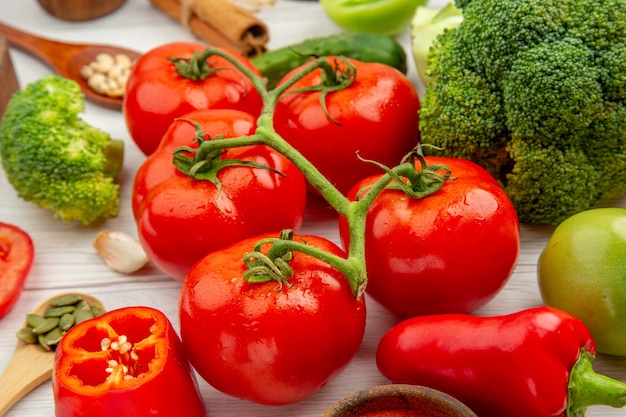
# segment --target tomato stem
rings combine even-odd
[[[348,250],[348,257],[344,258],[293,240],[271,239],[271,243],[283,249],[294,250],[310,255],[327,263],[345,275],[356,298],[363,295],[367,281],[367,275],[365,257],[365,233],[367,212],[374,199],[398,176],[415,176],[415,170],[412,163],[404,163],[392,169],[386,169],[387,173],[371,187],[365,197],[361,201],[352,202],[333,185],[313,164],[276,132],[274,125],[274,115],[276,106],[281,96],[293,92],[288,90],[297,82],[319,68],[322,72],[322,83],[303,89],[296,89],[295,92],[310,91],[321,91],[320,102],[327,115],[325,100],[327,95],[350,85],[356,77],[356,71],[353,65],[345,58],[338,56],[334,63],[323,57],[312,60],[310,64],[305,66],[272,90],[267,90],[267,80],[258,75],[228,53],[219,49],[208,48],[201,55],[206,58],[212,55],[218,55],[229,61],[249,79],[263,100],[263,109],[257,120],[257,127],[254,135],[244,137],[212,140],[202,143],[208,149],[222,149],[253,144],[264,144],[278,151],[291,161],[302,173],[308,182],[333,209],[347,220],[350,233],[350,246]],[[340,63],[345,65],[345,69],[340,69]]]
[[[191,58],[169,57],[166,59],[174,64],[176,73],[182,77],[196,81],[202,81],[218,71],[225,70],[235,71],[231,68],[227,67],[216,67],[207,59],[214,55],[219,55],[214,53],[209,48],[201,53],[198,51],[194,51]]]
[[[284,255],[289,252],[296,251],[309,255],[325,262],[343,273],[348,279],[353,293],[359,297],[363,292],[366,280],[363,274],[365,270],[361,264],[361,258],[343,258],[302,242],[286,239],[282,236],[278,238],[269,238],[260,240],[257,244],[254,251],[246,254],[244,261],[250,269],[243,276],[249,282],[267,282],[271,280],[275,280],[282,284],[288,283],[289,272],[281,262],[276,263],[277,258],[288,262]],[[263,255],[260,251],[260,245],[271,244],[271,248],[267,255]],[[268,265],[267,260],[275,261],[273,265]],[[289,230],[282,233],[288,232],[293,233]]]

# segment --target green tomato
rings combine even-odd
[[[594,338],[599,352],[613,355],[626,356],[626,208],[600,208],[585,211],[571,216],[557,227],[549,240],[538,261],[538,278],[541,294],[546,304],[564,310],[577,317],[586,325]]]
[[[321,0],[320,2],[326,14],[338,25],[351,31],[362,32],[372,32],[390,35],[394,35],[408,27],[415,11],[418,6],[423,6],[427,0]]]

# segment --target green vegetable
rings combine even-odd
[[[425,153],[469,158],[486,167],[503,185],[515,205],[522,223],[557,224],[575,213],[595,206],[600,199],[626,194],[626,2],[622,0],[470,0],[457,0],[456,5],[463,9],[463,20],[459,26],[438,36],[428,60],[428,70],[433,79],[426,89],[420,113],[421,140],[444,149],[424,148]]]
[[[416,9],[411,22],[411,41],[412,53],[420,79],[425,86],[431,81],[431,77],[426,73],[427,63],[427,59],[432,45],[437,36],[445,30],[458,27],[462,20],[462,10],[456,7],[452,0],[447,5],[440,9],[430,8],[426,6],[420,6]]]
[[[408,27],[415,9],[426,4],[427,0],[320,0],[321,6],[330,19],[343,28],[352,31],[372,32],[390,35],[395,35]]]
[[[626,357],[626,280],[626,208],[598,208],[577,213],[559,224],[551,236],[538,261],[538,282],[542,297],[546,304],[568,312],[578,318],[587,326],[595,341],[599,352]]]
[[[14,94],[11,98],[0,126],[0,156],[9,181],[22,198],[54,212],[55,216],[65,221],[78,221],[88,224],[117,215],[119,210],[119,185],[114,182],[114,177],[121,168],[123,153],[123,142],[111,139],[109,135],[89,125],[78,116],[84,109],[84,97],[76,82],[54,75],[47,75]]]
[[[377,62],[386,64],[396,68],[406,74],[407,70],[407,60],[405,51],[399,43],[392,37],[376,33],[360,32],[353,33],[342,33],[308,39],[300,43],[269,51],[251,59],[253,63],[268,80],[268,88],[274,88],[277,82],[290,71],[317,57],[342,55],[366,62]]]

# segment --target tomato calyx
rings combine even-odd
[[[202,52],[194,51],[191,58],[169,57],[166,59],[174,64],[176,73],[182,77],[196,81],[202,81],[218,71],[225,70],[230,70],[237,73],[233,68],[225,67],[216,67],[207,59],[213,54],[211,50],[208,49]]]
[[[283,286],[291,287],[289,280],[294,272],[289,263],[292,259],[294,250],[321,260],[342,273],[346,278],[355,297],[359,299],[365,290],[366,278],[363,257],[347,258],[333,254],[309,244],[305,241],[296,241],[292,230],[287,229],[282,231],[278,238],[270,238],[260,239],[256,244],[252,252],[247,253],[244,257],[244,262],[248,269],[243,273],[243,280],[252,283],[265,283],[273,280],[278,282],[277,291],[281,290]],[[263,245],[269,245],[266,255],[262,251]]]
[[[223,169],[232,166],[246,166],[254,168],[266,169],[284,177],[284,173],[266,165],[250,161],[245,161],[234,159],[223,159],[220,157],[226,153],[226,149],[210,146],[211,138],[204,134],[203,130],[199,123],[193,120],[179,119],[191,123],[197,128],[194,140],[198,145],[196,149],[189,146],[180,146],[174,149],[173,156],[173,163],[177,170],[195,180],[206,180],[212,182],[221,192],[221,183],[216,175]],[[214,139],[225,139],[221,136],[218,136]]]
[[[261,245],[266,242],[264,240],[257,242],[253,251],[246,254],[244,258],[244,262],[248,268],[243,275],[245,281],[253,283],[265,283],[273,280],[279,282],[275,291],[280,291],[285,284],[289,289],[293,285],[288,281],[293,275],[293,268],[288,264],[293,258],[293,251],[290,249],[279,244],[273,244],[266,255],[261,250]],[[275,243],[281,241],[292,241],[294,234],[292,230],[283,230]]]
[[[380,167],[390,176],[392,180],[385,188],[392,190],[398,190],[403,192],[411,198],[418,199],[424,198],[438,191],[443,187],[445,182],[452,179],[450,170],[447,166],[440,164],[428,165],[424,157],[419,151],[419,147],[417,147],[405,157],[401,166],[406,166],[399,173],[373,160],[363,160],[367,162],[373,163]],[[367,186],[360,190],[357,195],[357,200],[372,187]],[[416,161],[420,162],[420,170],[415,169]]]
[[[330,93],[339,91],[350,86],[356,78],[356,68],[348,60],[343,57],[336,57],[332,63],[323,58],[314,62],[312,66],[319,66],[321,73],[321,82],[317,84],[306,87],[295,89],[288,93],[295,94],[305,92],[320,92],[319,100],[322,108],[327,117],[334,123],[338,125],[341,124],[333,118],[328,111],[326,103],[326,96]]]

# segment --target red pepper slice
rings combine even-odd
[[[165,315],[157,309],[142,306],[122,308],[110,311],[96,318],[82,322],[69,330],[55,350],[55,360],[52,381],[56,417],[107,417],[125,415],[136,417],[172,416],[203,417],[207,414],[193,371],[184,352],[180,338]]]
[[[23,230],[16,226],[9,224],[0,222],[0,319],[9,313],[17,301],[23,289],[27,277],[30,271],[34,257],[34,248],[33,243],[29,235]]]
[[[465,403],[480,417],[542,417],[555,416],[580,417],[585,415],[585,409],[592,405],[607,405],[618,408],[626,406],[626,384],[594,372],[591,365],[597,348],[588,330],[580,320],[563,311],[548,307],[535,307],[504,316],[481,317],[464,314],[445,314],[415,317],[397,324],[382,337],[377,350],[377,364],[380,372],[394,383],[406,383],[426,386],[443,391]]]

